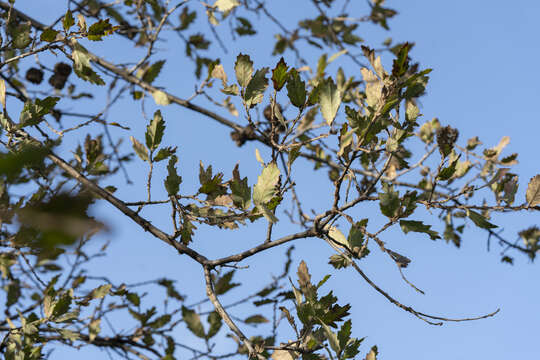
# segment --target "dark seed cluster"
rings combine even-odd
[[[451,152],[454,146],[454,145],[458,138],[459,134],[458,130],[448,126],[445,127],[441,128],[437,131],[437,143],[439,147],[439,151],[440,151],[443,157],[448,156]]]
[[[244,145],[246,141],[255,139],[256,138],[254,130],[252,126],[246,126],[240,131],[234,131],[230,133],[231,139],[235,142],[238,147],[240,147]]]
[[[55,65],[54,69],[54,73],[49,79],[49,84],[55,88],[55,89],[59,90],[63,89],[72,70],[71,66],[62,62],[60,62]]]
[[[37,68],[31,67],[33,68],[28,69],[25,76],[28,81],[34,84],[40,84],[43,80],[44,74],[42,70]]]

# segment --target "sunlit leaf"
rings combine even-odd
[[[72,57],[74,61],[74,71],[77,76],[84,80],[92,83],[98,85],[105,85],[105,83],[102,79],[92,68],[90,61],[90,57],[88,51],[83,46],[76,42],[73,47]]]
[[[146,143],[147,148],[152,151],[158,148],[161,142],[165,129],[165,123],[161,114],[161,110],[157,110],[154,114],[153,118],[147,128],[145,135]]]
[[[239,54],[235,63],[235,71],[238,82],[241,87],[244,88],[248,85],[251,79],[253,72],[253,63],[248,55]]]
[[[168,95],[164,92],[160,90],[155,90],[157,91],[152,92],[152,96],[157,105],[161,105],[165,106],[170,104],[170,101]]]
[[[528,202],[529,206],[535,206],[539,204],[540,204],[540,175],[537,175],[530,179],[526,193],[526,201]]]
[[[267,166],[263,170],[261,174],[258,178],[257,184],[254,186],[253,193],[253,200],[256,205],[268,203],[277,193],[277,186],[279,181],[280,175],[279,169],[276,164],[272,162]]]
[[[149,159],[148,155],[148,151],[146,147],[136,139],[132,136],[130,136],[130,138],[134,150],[141,160],[146,161],[150,160]]]
[[[267,71],[268,73],[268,68],[261,68],[263,69],[257,70],[249,82],[247,86],[244,94],[244,98],[247,108],[254,106],[256,104],[261,103],[263,99],[264,93],[268,85],[268,80],[266,77]]]
[[[226,12],[231,10],[240,5],[239,1],[237,0],[216,0],[214,4],[214,6],[218,8],[219,11]]]
[[[336,116],[338,110],[341,103],[341,94],[340,92],[331,78],[327,78],[321,87],[319,95],[319,101],[321,108],[321,112],[323,117],[326,121],[328,125],[332,124]]]

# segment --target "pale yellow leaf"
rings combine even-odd
[[[231,10],[240,5],[239,1],[237,0],[216,0],[215,4],[214,5],[219,11],[226,12]]]
[[[0,79],[0,103],[2,104],[2,108],[5,108],[6,106],[6,90],[5,81],[2,79]]]
[[[329,64],[336,60],[338,58],[342,55],[347,53],[349,51],[346,49],[344,49],[334,54],[328,59],[327,63]]]
[[[377,76],[370,70],[366,68],[362,68],[361,71],[365,84],[365,90],[367,99],[366,100],[367,104],[371,107],[375,107],[380,99],[383,85]]]
[[[256,148],[255,150],[255,154],[256,158],[259,163],[264,166],[264,161],[261,156],[259,149]]]
[[[540,204],[540,175],[536,175],[530,180],[526,193],[526,200],[529,204],[529,206],[535,206]]]
[[[163,105],[165,106],[170,104],[170,101],[166,93],[160,90],[159,90],[152,92],[152,95],[157,105]]]

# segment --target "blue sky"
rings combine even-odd
[[[325,289],[333,288],[342,303],[352,303],[353,334],[358,337],[367,336],[363,350],[374,344],[378,344],[381,359],[530,359],[538,357],[537,332],[540,316],[538,308],[540,267],[517,255],[514,267],[500,263],[499,247],[493,244],[491,252],[486,252],[486,235],[469,224],[460,250],[442,241],[433,242],[423,236],[404,236],[398,229],[387,234],[384,241],[414,260],[405,273],[427,294],[419,295],[404,284],[392,263],[374,251],[363,264],[363,269],[380,285],[401,301],[425,312],[451,317],[474,316],[502,308],[497,316],[482,321],[430,326],[393,306],[366,284],[352,271],[334,271],[326,262],[332,250],[319,240],[299,240],[294,253],[296,260],[305,259],[316,280],[329,272],[334,274]],[[401,13],[390,22],[391,32],[386,32],[362,25],[360,35],[376,48],[389,35],[397,41],[415,41],[412,57],[424,67],[433,68],[427,94],[421,100],[424,121],[436,116],[444,123],[460,129],[460,142],[477,134],[487,147],[495,146],[504,134],[512,138],[504,154],[519,152],[519,163],[514,169],[520,176],[520,187],[516,203],[523,201],[527,180],[540,172],[537,145],[539,129],[538,112],[540,73],[537,69],[539,53],[537,44],[539,3],[534,1],[507,2],[410,0],[406,2],[388,1],[387,5]],[[103,204],[93,210],[98,218],[107,219],[112,231],[103,237],[111,240],[110,256],[96,262],[96,270],[119,281],[134,282],[165,276],[177,280],[180,292],[193,294],[188,304],[204,297],[200,267],[146,234],[107,204]],[[247,174],[252,185],[261,169],[254,156],[254,143],[238,149],[229,142],[228,130],[185,109],[170,106],[162,109],[169,130],[162,143],[179,146],[179,167],[184,179],[182,187],[187,193],[196,191],[199,160],[228,175],[238,161],[242,175]],[[202,229],[196,233],[194,247],[212,257],[248,248],[262,241],[266,224],[260,222],[250,229],[231,232]],[[193,83],[188,75],[192,66],[183,59],[183,48],[175,37],[159,45],[169,60],[157,84],[184,98],[193,93]],[[243,39],[235,43],[228,43],[228,54],[218,53],[230,78],[237,52],[249,53],[258,67],[274,65],[279,60],[271,57],[273,27],[262,40]],[[282,248],[247,261],[251,268],[237,275],[247,283],[246,288],[257,288],[261,280],[281,271]],[[328,205],[326,172],[311,173],[312,164],[300,162],[298,184],[304,187],[306,200],[315,207]],[[118,130],[117,135],[143,138],[146,121],[140,116],[140,106],[127,98],[111,111],[109,119],[131,127],[130,133]],[[146,168],[136,159],[128,168],[135,184],[127,187],[120,177],[115,180],[121,199],[143,199]],[[65,2],[19,0],[16,5],[46,23],[63,11]],[[112,45],[107,42],[89,45],[98,54],[113,56],[116,61],[135,61],[142,52],[117,41]],[[518,230],[539,222],[538,215],[522,213],[492,218],[514,240]],[[304,1],[275,1],[271,3],[285,24],[298,18],[299,14],[313,14],[315,10]],[[169,210],[151,208],[143,211],[156,225],[168,228]],[[338,65],[344,66],[347,75],[359,72],[356,67],[337,61],[328,71],[335,74]],[[70,349],[56,351],[55,359],[67,359],[79,354]],[[276,230],[276,236],[298,229],[282,223]],[[352,11],[362,15],[366,4],[353,2]],[[145,106],[146,112],[151,115],[158,107],[150,99]],[[358,219],[376,214],[367,209],[358,211]],[[90,111],[94,105],[92,101],[84,101],[79,105]],[[159,188],[164,171],[157,169],[156,183]],[[306,58],[313,58],[312,68],[316,66],[316,60],[307,49]],[[164,192],[158,189],[154,194],[155,198],[163,198]],[[391,58],[385,54],[382,62],[389,65]],[[261,20],[261,32],[270,25]],[[96,353],[84,351],[83,355],[92,358]],[[441,226],[433,213],[431,223]]]

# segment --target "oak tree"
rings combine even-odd
[[[17,1],[0,2],[0,126],[0,266],[4,311],[0,323],[0,352],[8,359],[42,359],[57,347],[96,347],[118,358],[163,359],[190,358],[377,359],[379,351],[349,319],[355,305],[340,302],[326,283],[329,277],[312,278],[308,265],[290,246],[305,238],[326,255],[336,274],[347,267],[392,305],[429,324],[482,319],[496,315],[494,311],[467,318],[446,318],[401,302],[388,288],[373,281],[362,261],[376,251],[388,257],[412,291],[422,292],[405,274],[413,255],[397,252],[386,238],[389,229],[397,228],[404,237],[415,236],[459,247],[467,238],[467,228],[479,227],[504,249],[502,261],[511,263],[519,253],[533,260],[539,250],[540,230],[535,224],[524,225],[517,244],[501,232],[490,214],[540,211],[540,175],[522,180],[512,169],[518,154],[502,155],[509,138],[484,146],[479,137],[464,140],[451,124],[422,117],[419,99],[426,95],[431,70],[412,57],[413,42],[373,44],[360,29],[368,25],[386,32],[396,12],[382,0],[370,0],[363,14],[350,13],[348,0],[301,0],[308,12],[292,19],[285,5],[256,0],[177,1],[161,0],[68,0],[53,22],[43,23],[38,20],[45,1],[24,12]],[[131,241],[163,242],[183,262],[198,264],[200,271],[189,275],[204,283],[206,298],[193,303],[173,274],[138,283],[119,282],[92,264],[108,253],[107,242],[96,245],[96,237],[117,221],[90,210],[100,206],[115,208],[114,217],[128,219],[139,227],[140,237]],[[280,248],[284,260],[268,283],[258,283],[255,291],[236,280],[237,273],[254,271],[244,266],[247,259],[262,257],[273,248]],[[218,162],[188,168],[181,163],[185,154],[197,154],[201,147],[225,153],[234,146],[258,161],[226,168]],[[211,228],[214,234],[237,232],[243,251],[214,237],[211,244],[223,254],[217,257],[200,244]],[[313,205],[309,198],[323,196],[305,190],[298,178],[326,179],[319,192],[331,200]],[[249,47],[233,54],[230,44],[243,39],[266,42],[264,54],[254,54]],[[218,144],[202,132],[191,132],[188,122],[204,122]],[[199,143],[190,146],[175,142],[175,132],[186,132]],[[109,115],[115,107],[138,111],[138,119]],[[187,118],[172,117],[169,109],[189,111]],[[241,234],[250,227],[258,230],[256,240]],[[133,180],[134,168],[145,173],[144,181]],[[161,299],[149,304],[147,287]],[[516,195],[519,184],[527,189],[525,198]],[[105,326],[106,318],[118,316],[114,326]],[[225,303],[222,297],[231,291],[235,300]],[[171,79],[188,85],[176,90]],[[297,269],[290,269],[294,258],[300,261]]]

